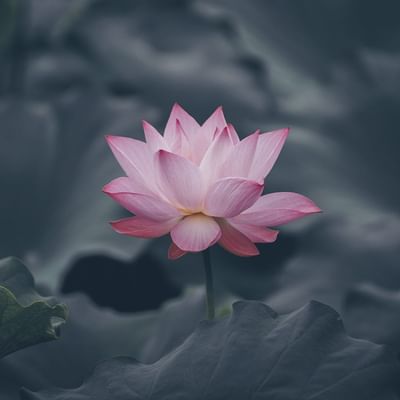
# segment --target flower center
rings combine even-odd
[[[181,212],[184,217],[190,216],[194,216],[196,215],[201,216],[205,216],[207,215],[203,212],[199,210],[192,210],[183,208],[179,208],[178,211]]]

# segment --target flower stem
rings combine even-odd
[[[207,306],[207,316],[209,320],[214,319],[215,315],[214,295],[213,288],[213,281],[211,261],[210,252],[209,248],[203,251],[203,255],[205,275],[206,286]]]

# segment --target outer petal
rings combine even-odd
[[[145,134],[146,142],[150,147],[153,152],[155,152],[161,149],[168,150],[169,150],[169,147],[166,142],[162,135],[150,124],[146,121],[142,121],[144,133]]]
[[[148,193],[148,189],[140,182],[135,182],[132,178],[128,177],[120,177],[113,180],[104,186],[102,190],[106,193],[109,194],[121,192],[140,193]]]
[[[116,221],[111,222],[113,229],[117,232],[121,234],[142,238],[154,238],[162,236],[170,232],[171,229],[178,223],[179,219],[175,219],[164,221],[156,221],[141,217],[136,216],[127,218]]]
[[[236,145],[240,140],[238,135],[233,125],[229,123],[228,125],[228,129],[232,142]]]
[[[187,217],[180,221],[171,231],[171,236],[174,243],[183,251],[196,252],[202,251],[211,246],[217,241],[218,241],[221,235],[221,230],[217,222],[213,218],[200,214],[195,214]]]
[[[147,218],[156,221],[162,221],[182,216],[177,209],[173,207],[163,200],[159,198],[150,195],[138,193],[119,192],[103,191],[129,211],[139,216]]]
[[[168,258],[172,260],[175,260],[187,254],[188,253],[184,251],[179,248],[176,244],[172,242],[169,248],[168,253]]]
[[[198,167],[190,161],[182,157],[175,154],[160,150],[157,154],[157,163],[159,179],[159,186],[164,195],[178,208],[195,212],[200,210],[204,195],[202,178]]]
[[[249,178],[256,180],[263,180],[270,171],[279,155],[289,133],[289,128],[283,129],[261,134],[258,140],[257,147],[249,174]]]
[[[233,149],[229,156],[222,167],[221,172],[221,177],[243,177],[247,178],[249,174],[253,161],[257,146],[259,134],[259,131],[256,132],[248,136],[244,139],[236,144]]]
[[[219,217],[232,217],[238,215],[243,211],[249,208],[256,202],[263,190],[263,184],[243,178],[224,178],[215,182],[211,187],[206,196],[204,204],[204,208],[207,215]]]
[[[298,219],[311,214],[320,212],[322,210],[314,204],[315,203],[305,196],[296,193],[288,192],[279,192],[262,196],[255,204],[240,215],[239,215],[232,219],[236,223],[254,224],[260,226],[278,226]]]
[[[276,241],[279,231],[255,225],[245,224],[238,224],[234,223],[231,219],[228,219],[228,222],[235,228],[249,238],[252,242],[257,243],[271,243]]]
[[[222,235],[218,243],[224,248],[228,251],[236,255],[245,257],[259,255],[259,251],[252,241],[246,236],[240,232],[231,225],[225,220],[219,218],[218,222],[220,226],[222,231]]]
[[[178,120],[182,126],[187,135],[191,136],[195,135],[200,127],[196,120],[182,108],[179,104],[175,103],[172,108],[167,124],[164,131],[164,137],[167,142],[171,147],[176,140],[176,120]]]
[[[226,159],[234,147],[227,127],[225,127],[216,137],[206,152],[200,164],[200,168],[204,181],[209,184],[213,182],[217,177],[219,173],[219,169]]]
[[[140,183],[151,190],[154,188],[155,184],[153,162],[153,157],[149,147],[147,144],[138,140],[126,137],[116,136],[106,136],[106,139],[114,155],[126,174],[136,182]]]

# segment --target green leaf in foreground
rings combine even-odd
[[[21,395],[23,400],[166,400],[172,399],[243,400],[310,400],[395,400],[399,367],[395,354],[382,346],[348,337],[337,313],[328,306],[314,302],[292,313],[280,316],[260,302],[242,302],[234,303],[232,316],[218,320],[201,322],[197,329],[179,346],[152,364],[143,364],[130,358],[117,358],[101,363],[90,378],[78,389],[53,389],[35,393],[23,389]]]
[[[66,306],[59,304],[55,304],[53,299],[42,297],[35,291],[33,277],[25,266],[18,259],[10,257],[0,260],[0,358],[28,346],[55,339],[58,337],[57,330],[58,326],[65,321],[67,313]]]

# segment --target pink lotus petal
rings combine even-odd
[[[259,135],[259,131],[257,131],[251,135],[250,135],[241,141],[236,144],[221,169],[221,177],[242,177],[247,178],[249,174],[257,147],[258,139]]]
[[[180,155],[185,158],[190,159],[191,157],[191,148],[190,139],[184,130],[179,120],[176,120],[176,131],[175,140],[171,147],[171,152]]]
[[[155,184],[154,169],[153,156],[148,145],[145,143],[138,140],[126,137],[116,136],[106,136],[106,139],[115,157],[127,175],[132,178],[135,182],[139,183],[153,191]]]
[[[210,188],[206,196],[204,204],[204,208],[207,215],[219,217],[232,217],[238,215],[243,211],[249,208],[256,202],[263,190],[263,184],[243,178],[224,178],[215,182]]]
[[[172,260],[175,260],[187,254],[188,253],[182,250],[172,242],[168,250],[168,258]]]
[[[113,180],[107,184],[103,187],[102,191],[108,194],[113,193],[123,192],[138,193],[148,194],[148,189],[140,182],[135,182],[132,178],[128,177],[120,177]]]
[[[152,151],[155,152],[161,149],[168,150],[169,150],[169,147],[162,135],[150,124],[146,121],[142,121],[144,133],[145,134],[146,142],[149,146]]]
[[[204,179],[207,184],[212,183],[217,178],[219,171],[220,166],[222,165],[234,147],[227,127],[226,127],[219,133],[218,133],[210,146],[206,152],[200,164],[200,170]]]
[[[246,257],[259,255],[259,251],[252,241],[247,237],[236,229],[225,220],[219,218],[218,222],[220,226],[222,231],[222,235],[218,242],[223,248],[232,253],[236,255]]]
[[[228,126],[228,130],[232,141],[235,146],[240,140],[240,139],[233,125],[229,123],[227,126]]]
[[[173,107],[164,131],[164,137],[167,143],[171,146],[175,143],[176,139],[176,120],[178,120],[182,126],[184,130],[189,137],[194,136],[199,130],[200,126],[195,119],[182,108],[179,104],[175,103]]]
[[[302,195],[290,192],[278,192],[263,196],[251,207],[240,215],[232,219],[236,223],[244,223],[262,226],[278,226],[293,221],[311,214],[321,212],[320,208],[315,205],[315,203],[308,198]]]
[[[192,146],[191,158],[196,164],[200,164],[201,160],[203,159],[204,155],[212,142],[215,132],[219,131],[220,132],[226,127],[226,123],[222,108],[220,105],[214,112],[204,123],[198,130],[196,134],[192,135],[191,148]]]
[[[173,218],[183,216],[177,209],[173,207],[163,200],[159,198],[149,195],[137,193],[119,192],[112,192],[104,190],[106,194],[107,194],[129,211],[139,216],[158,221],[162,221]]]
[[[195,164],[200,165],[201,162],[207,150],[211,144],[212,143],[212,139],[208,139],[208,137],[207,136],[199,134],[191,138],[190,147],[191,147],[190,158]],[[216,131],[215,131],[210,135],[213,137]]]
[[[180,221],[171,231],[171,236],[174,243],[183,251],[196,252],[202,251],[211,246],[217,241],[218,241],[221,235],[221,230],[217,222],[213,218],[200,214],[193,214]]]
[[[258,139],[257,147],[248,177],[255,180],[263,180],[268,175],[280,153],[283,146],[289,133],[289,128],[288,128],[278,130],[261,134]]]
[[[196,152],[195,151],[196,156],[194,161],[199,164],[211,143],[213,139],[216,132],[221,132],[227,125],[223,111],[222,106],[219,106],[207,120],[203,124],[200,128],[195,138],[194,144]]]
[[[203,184],[199,168],[192,162],[178,155],[162,150],[157,153],[157,160],[156,164],[158,168],[159,180],[159,185],[160,189],[176,208],[182,209],[188,211],[195,212],[200,211],[204,195]]]
[[[249,238],[252,242],[257,243],[271,243],[276,241],[279,231],[259,226],[255,225],[236,223],[230,219],[227,221],[236,229]]]
[[[148,219],[141,217],[135,216],[133,217],[127,218],[111,222],[112,228],[118,233],[130,236],[142,238],[155,238],[160,237],[170,232],[173,227],[178,223],[179,219],[174,219],[161,222]]]
[[[213,113],[203,124],[200,129],[199,133],[205,135],[209,135],[209,139],[212,139],[212,135],[215,131],[216,130],[222,131],[227,125],[223,111],[223,110],[222,106],[219,106]]]

